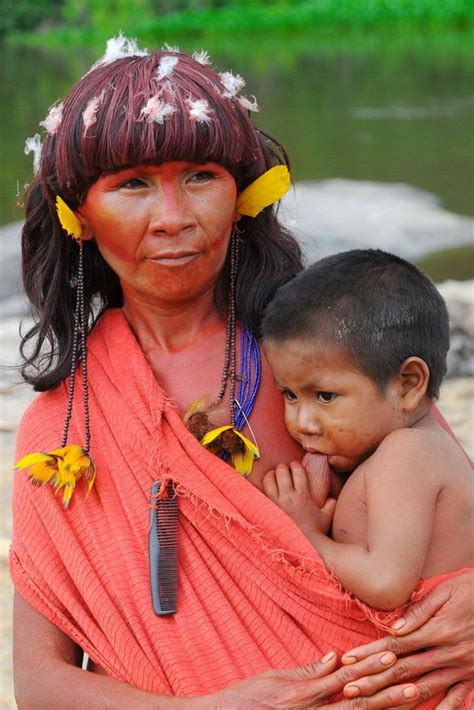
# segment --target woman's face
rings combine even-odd
[[[234,178],[226,169],[216,163],[198,164],[180,161],[151,166],[139,166],[102,176],[90,187],[85,201],[78,211],[84,230],[84,238],[94,238],[102,255],[120,279],[125,299],[132,297],[151,303],[180,303],[212,291],[224,263],[233,223],[236,219],[235,206],[237,191]]]

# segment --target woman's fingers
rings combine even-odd
[[[381,652],[385,650],[393,652],[398,656],[404,655],[414,651],[418,651],[433,644],[429,643],[431,639],[427,638],[426,628],[423,628],[405,637],[395,637],[387,636],[373,642],[352,649],[344,654],[341,659],[343,664],[351,664],[361,660],[372,654]]]
[[[419,704],[419,692],[416,686],[411,684],[404,684],[390,687],[371,697],[360,697],[352,699],[348,699],[329,705],[323,706],[322,710],[362,710],[387,710],[390,708],[400,708],[404,710],[415,707]]]
[[[396,638],[388,636],[378,641],[354,648],[342,656],[342,663],[352,663],[365,657],[369,654],[387,650],[391,650],[399,656],[426,648],[438,647],[446,653],[445,665],[449,665],[453,657],[452,651],[454,647],[461,649],[463,657],[462,665],[466,668],[474,666],[474,609],[472,603],[472,591],[474,580],[474,572],[468,572],[443,582],[430,592],[425,599],[412,605],[405,611],[400,628],[395,630],[397,634]]]
[[[338,663],[337,653],[331,652],[320,660],[301,667],[289,669],[279,669],[265,672],[239,682],[203,699],[196,704],[196,708],[202,707],[207,710],[211,708],[233,710],[255,710],[284,708],[288,710],[303,710],[324,705],[333,693],[323,691],[328,687],[328,679],[333,675]],[[322,702],[318,702],[320,697],[324,698]]]
[[[287,674],[290,679],[294,679],[295,682],[300,681],[313,681],[327,676],[337,668],[338,662],[337,654],[333,651],[331,651],[317,661],[313,662],[294,668],[282,671],[283,674]]]
[[[452,696],[448,703],[442,710],[453,710],[462,705],[455,705],[459,698],[465,699],[469,693],[463,688],[457,688],[455,684],[459,677],[459,672],[454,668],[444,668],[423,675],[416,680],[416,686],[419,692],[418,703],[431,699],[451,686],[453,686]],[[344,688],[344,694],[349,698],[365,696],[378,698],[383,695],[386,691],[398,686],[391,685],[386,689],[387,683],[398,683],[402,680],[410,680],[409,669],[402,669],[402,679],[398,677],[397,667],[393,666],[387,673],[375,675],[349,683]]]
[[[436,710],[457,710],[464,707],[469,708],[474,706],[474,681],[472,682],[467,682],[457,683],[448,690],[444,699],[436,706]]]
[[[365,677],[357,679],[350,687],[357,688],[359,695],[371,695],[390,684],[404,682],[414,681],[422,676],[424,681],[428,676],[424,675],[436,669],[443,669],[444,654],[438,650],[428,651],[428,652],[405,658],[401,658],[392,666],[381,673],[369,675]],[[459,663],[453,662],[452,666],[444,669],[450,673],[446,677],[450,679],[448,685],[461,679],[463,674],[459,669]],[[443,689],[437,685],[431,695],[433,695]],[[344,690],[344,694],[348,695],[348,685]]]
[[[420,698],[424,701],[431,699],[440,693],[448,692],[451,687],[456,687],[459,676],[455,669],[441,669],[425,675],[417,681],[417,686],[420,691]],[[445,708],[450,710],[455,708],[462,707],[462,705],[457,704],[460,691],[456,690],[451,698]],[[446,702],[446,697],[441,702]],[[469,694],[466,692],[465,697]]]
[[[396,662],[396,658],[394,654],[385,652],[381,654],[371,656],[358,663],[348,666],[343,666],[330,675],[324,678],[324,683],[314,683],[314,688],[313,690],[315,699],[322,699],[340,692],[344,686],[362,677],[379,674],[382,670],[387,668]],[[305,666],[301,669],[296,669],[297,673],[306,672],[308,668],[311,674],[311,663],[310,666]]]
[[[362,697],[350,698],[331,705],[326,704],[329,697],[341,692],[342,688],[358,678],[367,674],[377,674],[396,662],[396,657],[390,653],[383,653],[368,658],[358,663],[340,668],[331,673],[327,674],[334,662],[334,657],[323,663],[327,656],[321,661],[288,671],[288,678],[297,684],[299,679],[309,681],[304,693],[305,697],[309,698],[315,703],[307,706],[317,708],[331,708],[331,710],[385,710],[390,707],[400,707],[419,698],[419,691],[414,684],[401,684],[387,688],[371,697]]]
[[[350,664],[363,659],[371,654],[387,650],[392,652],[399,656],[421,650],[426,647],[440,646],[444,665],[448,665],[457,656],[455,638],[453,638],[454,630],[450,630],[440,619],[438,623],[428,622],[425,626],[405,637],[385,637],[377,641],[350,650],[341,659],[343,664]]]
[[[397,621],[391,627],[394,632],[399,636],[407,634],[421,627],[435,615],[449,600],[449,590],[441,585],[433,590],[429,595],[422,600],[411,605]]]
[[[356,647],[347,652],[342,656],[341,660],[344,665],[351,665],[373,654],[382,652],[383,650],[390,651],[398,655],[422,648],[412,634],[408,640],[402,640],[401,638],[385,637],[376,641]]]
[[[409,671],[409,677],[412,678],[428,671],[446,667],[454,667],[460,670],[458,680],[472,677],[474,651],[468,638],[458,638],[455,629],[445,628],[443,623],[436,624],[429,622],[423,628],[405,637],[387,637],[371,644],[354,649],[343,656],[342,661],[344,665],[354,662],[366,657],[366,654],[379,653],[384,650],[388,650],[396,654],[399,658],[400,673],[404,667]],[[420,653],[426,647],[430,650]]]
[[[342,691],[345,685],[361,676],[380,673],[382,669],[394,664],[397,658],[391,653],[377,654],[352,665],[338,668],[338,657],[333,651],[320,660],[298,668],[268,671],[225,688],[213,697],[219,708],[254,710],[285,708],[285,710],[305,710],[313,708],[321,708],[325,710],[386,710],[390,707],[402,707],[418,698],[418,690],[414,684],[404,684],[387,688],[371,697],[346,698],[335,704],[331,704],[331,698]]]
[[[463,626],[471,627],[474,625],[472,604],[472,590],[474,586],[474,569],[452,578],[435,587],[424,599],[409,606],[402,617],[391,626],[393,630],[399,637],[410,633],[419,628],[436,616],[437,621],[442,618],[448,619],[447,625],[452,627],[456,621],[460,620]]]

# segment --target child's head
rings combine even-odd
[[[413,424],[437,394],[446,369],[446,356],[449,346],[449,327],[446,306],[432,282],[414,266],[398,257],[378,250],[353,250],[326,258],[312,265],[279,290],[266,311],[263,326],[264,347],[277,383],[285,397],[285,416],[290,433],[307,449],[329,454],[332,465],[340,470],[350,470],[372,453],[386,435],[395,429]]]

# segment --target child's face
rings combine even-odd
[[[332,468],[340,472],[352,471],[360,463],[371,455],[385,437],[392,431],[403,426],[401,396],[396,378],[388,383],[384,393],[368,375],[361,371],[346,352],[338,348],[299,339],[286,341],[283,345],[268,339],[264,344],[264,351],[273,372],[276,385],[283,395],[285,402],[285,418],[287,429],[306,451],[325,454]]]

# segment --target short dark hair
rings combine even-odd
[[[449,347],[449,323],[446,305],[432,281],[415,266],[397,256],[378,250],[367,249],[343,252],[318,261],[280,288],[266,310],[262,326],[263,338],[282,343],[291,339],[318,340],[322,339],[347,351],[361,369],[383,389],[408,356],[417,356],[425,361],[430,371],[427,395],[432,398],[437,397],[441,383],[446,372],[446,357]]]

